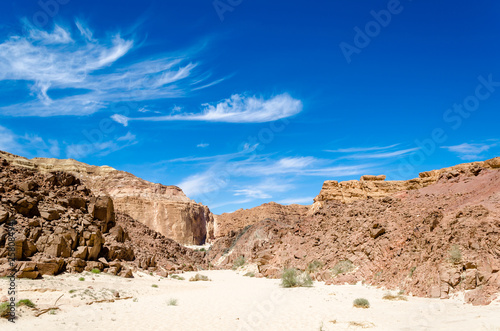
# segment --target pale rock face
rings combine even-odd
[[[93,166],[71,159],[61,160],[57,159],[41,158],[28,159],[0,151],[0,155],[14,165],[20,166],[41,172],[66,171],[78,177],[96,196],[109,195],[113,200],[115,211],[125,213],[156,231],[182,244],[202,244],[214,238],[213,216],[209,208],[190,199],[177,186],[168,186],[152,183],[137,177],[129,173],[117,170],[108,166]]]
[[[314,200],[315,202],[310,210],[315,210],[320,206],[323,201],[337,200],[345,203],[372,198],[384,198],[398,192],[423,188],[437,182],[442,176],[453,177],[457,176],[461,172],[474,173],[482,168],[491,169],[495,169],[500,167],[500,157],[481,162],[475,162],[462,164],[447,168],[419,173],[419,178],[403,181],[385,181],[385,176],[381,175],[377,176],[367,175],[362,176],[360,180],[353,180],[340,182],[333,180],[325,181],[319,194]]]

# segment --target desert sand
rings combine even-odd
[[[184,280],[159,277],[140,272],[135,273],[133,280],[106,274],[94,274],[87,272],[80,274],[65,274],[40,280],[17,279],[18,293],[17,299],[30,299],[40,310],[54,306],[57,299],[58,310],[35,317],[35,311],[26,307],[17,308],[18,319],[15,324],[0,320],[1,330],[83,330],[94,329],[127,330],[349,330],[365,328],[382,330],[500,330],[500,301],[498,300],[487,306],[474,306],[464,303],[460,296],[443,300],[407,296],[407,301],[389,301],[382,298],[388,291],[360,284],[328,286],[321,282],[315,282],[312,288],[280,288],[280,280],[245,277],[242,272],[225,270],[221,271],[200,271],[212,281],[189,282],[189,278],[197,273],[191,272],[181,274]],[[368,299],[371,307],[367,309],[353,308],[352,301],[360,297]],[[115,302],[88,303],[107,299]],[[2,284],[1,296],[6,294],[6,287]],[[177,300],[176,305],[169,305],[171,299]]]

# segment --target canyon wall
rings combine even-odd
[[[97,196],[108,195],[113,199],[115,210],[128,215],[152,229],[182,244],[196,245],[203,244],[214,237],[213,216],[209,208],[190,199],[177,186],[167,186],[146,181],[126,172],[117,170],[108,166],[93,166],[70,159],[35,158],[29,159],[0,151],[0,155],[14,165],[19,166],[44,173],[56,171],[63,171],[73,174],[78,178]]]
[[[333,200],[349,203],[354,201],[363,200],[370,198],[383,198],[398,192],[423,188],[437,182],[445,175],[448,179],[455,177],[461,172],[474,173],[480,171],[481,168],[490,169],[500,168],[500,157],[485,161],[475,162],[456,165],[456,166],[435,170],[420,173],[418,178],[402,181],[385,181],[385,175],[375,176],[364,175],[358,180],[352,180],[339,182],[334,180],[325,181],[319,195],[314,199],[315,203],[313,209],[317,208],[322,202]]]

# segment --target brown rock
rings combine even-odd
[[[2,207],[0,205],[0,225],[7,221],[8,220],[10,215],[9,212]]]
[[[85,260],[87,259],[88,251],[88,247],[84,246],[78,246],[76,250],[72,253],[72,257],[80,259]]]

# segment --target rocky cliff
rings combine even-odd
[[[403,182],[396,188],[386,189],[373,199],[366,199],[366,193],[350,200],[334,199],[324,199],[305,216],[297,218],[284,216],[278,220],[267,218],[216,240],[206,258],[214,264],[223,267],[232,267],[235,260],[243,256],[249,268],[253,266],[257,277],[279,278],[284,267],[292,267],[309,271],[314,279],[325,281],[329,284],[338,284],[363,282],[392,289],[400,289],[413,295],[446,298],[459,291],[465,291],[465,301],[475,304],[487,304],[500,295],[500,157],[483,163],[466,164],[422,174],[416,188],[413,181]],[[361,184],[382,182],[382,178],[364,177]],[[347,188],[340,193],[345,193],[351,188]]]
[[[65,160],[46,158],[37,158],[29,159],[0,151],[0,156],[8,161],[13,165],[22,167],[43,173],[58,171],[63,171],[74,175],[97,196],[108,195],[113,199],[115,210],[128,215],[152,229],[182,244],[202,244],[213,238],[213,216],[208,208],[190,199],[177,186],[168,186],[152,183],[125,172],[106,166],[93,166],[70,159]]]
[[[500,157],[485,161],[461,164],[451,167],[419,173],[419,178],[403,181],[385,181],[385,175],[375,176],[364,175],[358,180],[353,180],[340,182],[333,180],[325,181],[319,195],[314,199],[315,203],[312,208],[318,208],[321,203],[325,201],[335,200],[347,203],[359,200],[364,200],[370,198],[382,198],[393,194],[397,192],[419,189],[435,183],[444,176],[451,178],[457,177],[460,172],[465,172],[473,174],[481,169],[491,169],[500,168]]]
[[[270,202],[250,209],[240,209],[231,213],[224,213],[220,215],[214,215],[215,225],[215,238],[223,237],[236,232],[249,225],[252,225],[267,218],[271,218],[277,221],[289,223],[297,222],[298,221],[307,214],[309,207],[295,204],[289,205],[282,205],[274,202]]]

